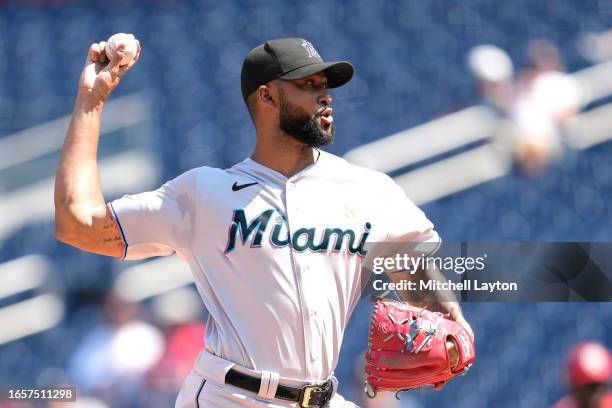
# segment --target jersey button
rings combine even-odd
[[[289,182],[288,184],[288,188],[290,189],[294,189],[295,188],[295,184],[293,182]]]

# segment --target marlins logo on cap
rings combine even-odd
[[[353,65],[345,61],[324,62],[312,43],[302,38],[282,38],[268,41],[252,49],[245,58],[241,73],[241,89],[244,100],[260,86],[276,79],[290,80],[301,79],[320,72],[324,72],[328,80],[328,89],[342,86],[352,78],[354,71]]]
[[[319,54],[314,47],[309,41],[303,40],[301,46],[305,49],[307,53],[309,58],[315,57],[320,58],[321,58]]]

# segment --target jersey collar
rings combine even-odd
[[[326,153],[321,150],[314,148],[315,162],[308,166],[298,173],[289,178],[279,172],[268,167],[260,163],[255,161],[250,157],[247,158],[242,162],[238,166],[248,173],[253,173],[272,184],[279,185],[284,185],[289,181],[297,182],[313,172],[318,172],[318,170],[326,159]]]

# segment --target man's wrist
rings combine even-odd
[[[105,100],[98,97],[94,95],[90,92],[83,91],[79,91],[77,95],[75,106],[75,112],[84,112],[86,113],[96,111],[101,111],[104,105]]]
[[[452,302],[443,302],[444,308],[446,313],[448,313],[451,317],[455,319],[463,317],[463,314],[460,306],[458,302],[450,301]]]

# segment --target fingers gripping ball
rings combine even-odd
[[[130,63],[135,57],[137,53],[137,44],[135,38],[132,34],[118,33],[113,35],[108,39],[106,43],[105,50],[107,56],[110,61],[117,48],[122,44],[124,45],[124,53],[119,65],[126,65]]]
[[[370,325],[368,349],[366,353],[366,393],[372,398],[378,389],[396,391],[419,390],[432,388],[441,389],[448,380],[456,376],[464,374],[473,363],[475,356],[475,350],[472,340],[463,326],[440,313],[435,313],[422,308],[413,307],[406,303],[386,300],[377,300]],[[447,340],[451,340],[457,345],[458,363],[453,367],[446,345]]]

